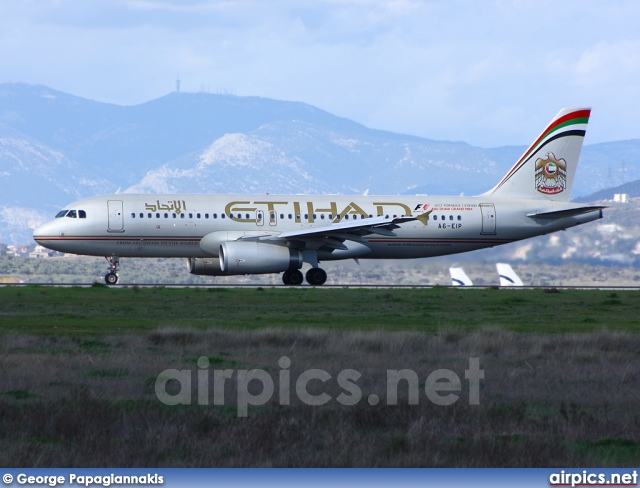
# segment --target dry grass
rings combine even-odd
[[[449,329],[436,332],[355,332],[307,329],[242,331],[217,329],[202,330],[173,326],[137,336],[111,336],[87,339],[64,336],[5,335],[0,337],[0,466],[515,466],[635,466],[640,452],[640,337],[629,333],[605,331],[588,334],[532,335],[491,328],[471,332]],[[194,372],[193,405],[165,406],[154,395],[155,378],[167,368],[198,370],[196,360],[207,355],[211,369],[265,369],[277,383],[281,356],[290,357],[292,384],[302,371],[316,367],[328,371],[334,380],[310,383],[310,390],[327,392],[334,399],[344,390],[334,381],[338,372],[348,367],[359,371],[363,400],[353,407],[344,407],[334,400],[314,408],[294,400],[290,406],[278,405],[278,391],[266,406],[250,407],[248,418],[236,417],[236,381],[229,381],[225,392],[226,406],[199,406]],[[452,406],[436,406],[427,400],[423,383],[432,370],[450,368],[463,380],[459,400]],[[386,405],[386,369],[414,369],[422,383],[418,405],[407,405],[407,385],[400,386],[399,406]],[[470,357],[478,357],[485,372],[479,406],[469,405],[464,374]],[[374,392],[383,399],[378,406],[370,406],[365,399]]]

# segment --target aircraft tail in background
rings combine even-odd
[[[500,286],[523,286],[523,282],[521,280],[509,264],[501,263],[496,264],[497,269],[500,279]]]
[[[450,268],[450,273],[452,281],[452,286],[473,286],[473,282],[471,280],[466,274],[462,268]]]

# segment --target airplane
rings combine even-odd
[[[512,268],[511,265],[504,263],[497,263],[496,265],[500,280],[500,286],[522,287],[523,283],[519,277]]]
[[[186,258],[190,274],[217,276],[281,273],[284,285],[301,285],[306,277],[308,285],[319,286],[326,282],[327,274],[320,266],[321,262],[346,259],[402,259],[441,256],[497,246],[562,230],[602,218],[602,207],[568,202],[590,113],[590,108],[562,109],[494,188],[478,196],[384,196],[286,195],[120,194],[88,198],[66,205],[55,217],[34,229],[34,239],[39,245],[61,252],[105,257],[110,265],[104,281],[111,286],[117,283],[121,257],[159,257]],[[305,265],[311,265],[304,277],[300,270]]]
[[[455,268],[453,267],[449,269],[451,277],[452,282],[452,286],[473,286],[473,282],[466,274],[462,268]]]

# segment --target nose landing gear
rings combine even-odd
[[[119,256],[105,256],[105,258],[109,264],[109,272],[105,275],[104,279],[106,284],[110,285],[114,285],[118,282],[118,277],[117,273],[119,265]]]

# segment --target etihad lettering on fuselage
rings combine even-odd
[[[176,212],[174,213],[179,214],[183,211],[187,211],[187,207],[185,201],[175,200],[169,200],[167,204],[162,203],[158,200],[154,203],[150,204],[145,202],[145,209],[152,212],[161,211]]]
[[[353,201],[339,210],[338,203],[333,201],[320,204],[310,201],[305,202],[271,201],[231,201],[225,205],[225,214],[229,215],[232,220],[239,222],[254,222],[256,213],[260,210],[270,216],[275,216],[279,212],[285,212],[283,207],[293,205],[294,221],[299,224],[303,221],[312,223],[318,220],[318,214],[328,214],[334,224],[349,215],[358,216],[371,214]],[[396,202],[372,202],[375,207],[376,216],[382,216],[391,214],[407,216],[412,215],[410,207],[404,203]],[[304,207],[304,219],[301,211]],[[246,213],[254,213],[253,216]]]

